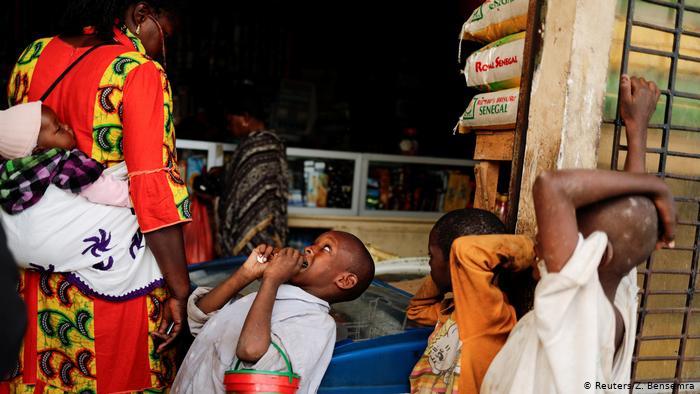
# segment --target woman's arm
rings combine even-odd
[[[180,332],[186,315],[186,307],[189,290],[189,279],[185,257],[181,225],[174,225],[144,234],[146,243],[151,250],[157,262],[166,283],[169,293],[169,298],[165,301],[163,319],[159,328],[153,335],[163,341],[156,350],[160,352],[172,342]]]
[[[165,302],[163,318],[158,331],[153,335],[165,341],[157,348],[161,352],[180,332],[186,312],[186,304],[189,291],[189,281],[184,250],[181,223],[191,220],[186,186],[177,173],[172,116],[172,101],[170,97],[170,88],[164,75],[154,62],[146,61],[132,68],[127,68],[128,72],[123,89],[122,106],[123,110],[122,121],[123,135],[122,146],[123,156],[129,171],[129,191],[139,225],[146,239],[147,246],[152,250],[170,292],[170,298]]]

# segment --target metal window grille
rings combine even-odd
[[[700,27],[691,30],[684,22],[684,18],[700,19],[700,2],[689,0],[623,0],[627,7],[625,29],[620,68],[621,74],[630,72],[630,57],[646,56],[663,58],[662,62],[668,64],[667,75],[658,86],[663,93],[649,129],[659,137],[659,146],[647,146],[647,156],[658,160],[656,173],[672,186],[679,213],[677,246],[674,251],[666,250],[655,253],[639,271],[641,288],[635,348],[632,369],[632,381],[671,384],[673,394],[689,387],[689,383],[700,382],[700,298],[696,296],[700,286],[698,282],[698,260],[700,240],[700,149],[678,149],[678,144],[670,143],[680,135],[700,140],[700,123],[678,121],[681,106],[688,107],[700,116],[700,82],[696,91],[694,85],[678,80],[679,65],[696,69],[695,77],[700,81],[700,58],[688,53],[682,41],[689,42],[700,38]],[[614,128],[611,164],[613,169],[618,169],[621,164],[621,153],[628,149],[621,141],[624,134],[618,103],[615,119],[608,122]],[[670,45],[664,49],[644,47],[635,42],[634,36],[657,34],[666,36]],[[669,23],[659,24],[640,17],[639,9],[644,7],[667,13]],[[692,50],[700,54],[700,39]],[[660,372],[665,368],[670,372],[673,363],[673,374]],[[657,372],[648,373],[657,367]],[[674,282],[679,286],[668,286]],[[687,281],[687,287],[681,287]]]

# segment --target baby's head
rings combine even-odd
[[[369,252],[361,241],[355,236],[349,233],[340,231],[330,231],[320,235],[313,244],[304,248],[304,262],[302,270],[291,279],[290,283],[299,287],[331,303],[348,301],[358,298],[369,286],[374,276],[374,262]]]
[[[504,224],[492,212],[473,208],[466,208],[452,211],[442,216],[434,225],[429,236],[429,245],[431,277],[440,290],[446,292],[452,290],[449,263],[450,249],[454,240],[462,236],[475,235],[502,234],[506,232]]]
[[[28,156],[38,151],[51,148],[72,149],[76,146],[74,131],[67,125],[61,122],[53,110],[37,101],[14,106],[6,110],[0,112],[0,155],[6,159],[13,159]]]
[[[641,196],[625,196],[607,200],[581,208],[577,212],[577,220],[580,232],[586,237],[595,231],[602,231],[606,233],[608,238],[608,249],[602,259],[599,268],[601,274],[608,273],[616,277],[623,277],[633,268],[646,260],[654,249],[659,236],[658,229],[658,215],[654,204],[649,198]]]

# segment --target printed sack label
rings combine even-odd
[[[482,129],[486,130],[497,129],[506,129],[513,128],[515,124],[517,116],[517,110],[519,95],[519,88],[512,88],[504,90],[476,95],[469,103],[465,111],[459,121],[458,128],[461,133],[465,133],[475,129]]]
[[[464,71],[467,86],[476,88],[483,91],[492,91],[510,88],[519,87],[522,68],[522,59],[524,50],[525,32],[520,32],[500,39],[488,45],[473,53],[466,61]]]

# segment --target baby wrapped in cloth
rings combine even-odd
[[[21,268],[65,273],[67,280],[86,293],[108,300],[122,300],[146,293],[164,282],[153,253],[147,248],[134,213],[112,191],[127,188],[127,170],[124,163],[104,170],[102,166],[76,149],[51,148],[37,152],[37,137],[42,127],[42,105],[37,102],[17,106],[5,111],[0,111],[0,155],[8,159],[0,164],[0,203],[3,208],[0,217],[7,236],[8,245]],[[99,188],[108,191],[105,202],[95,198]]]

